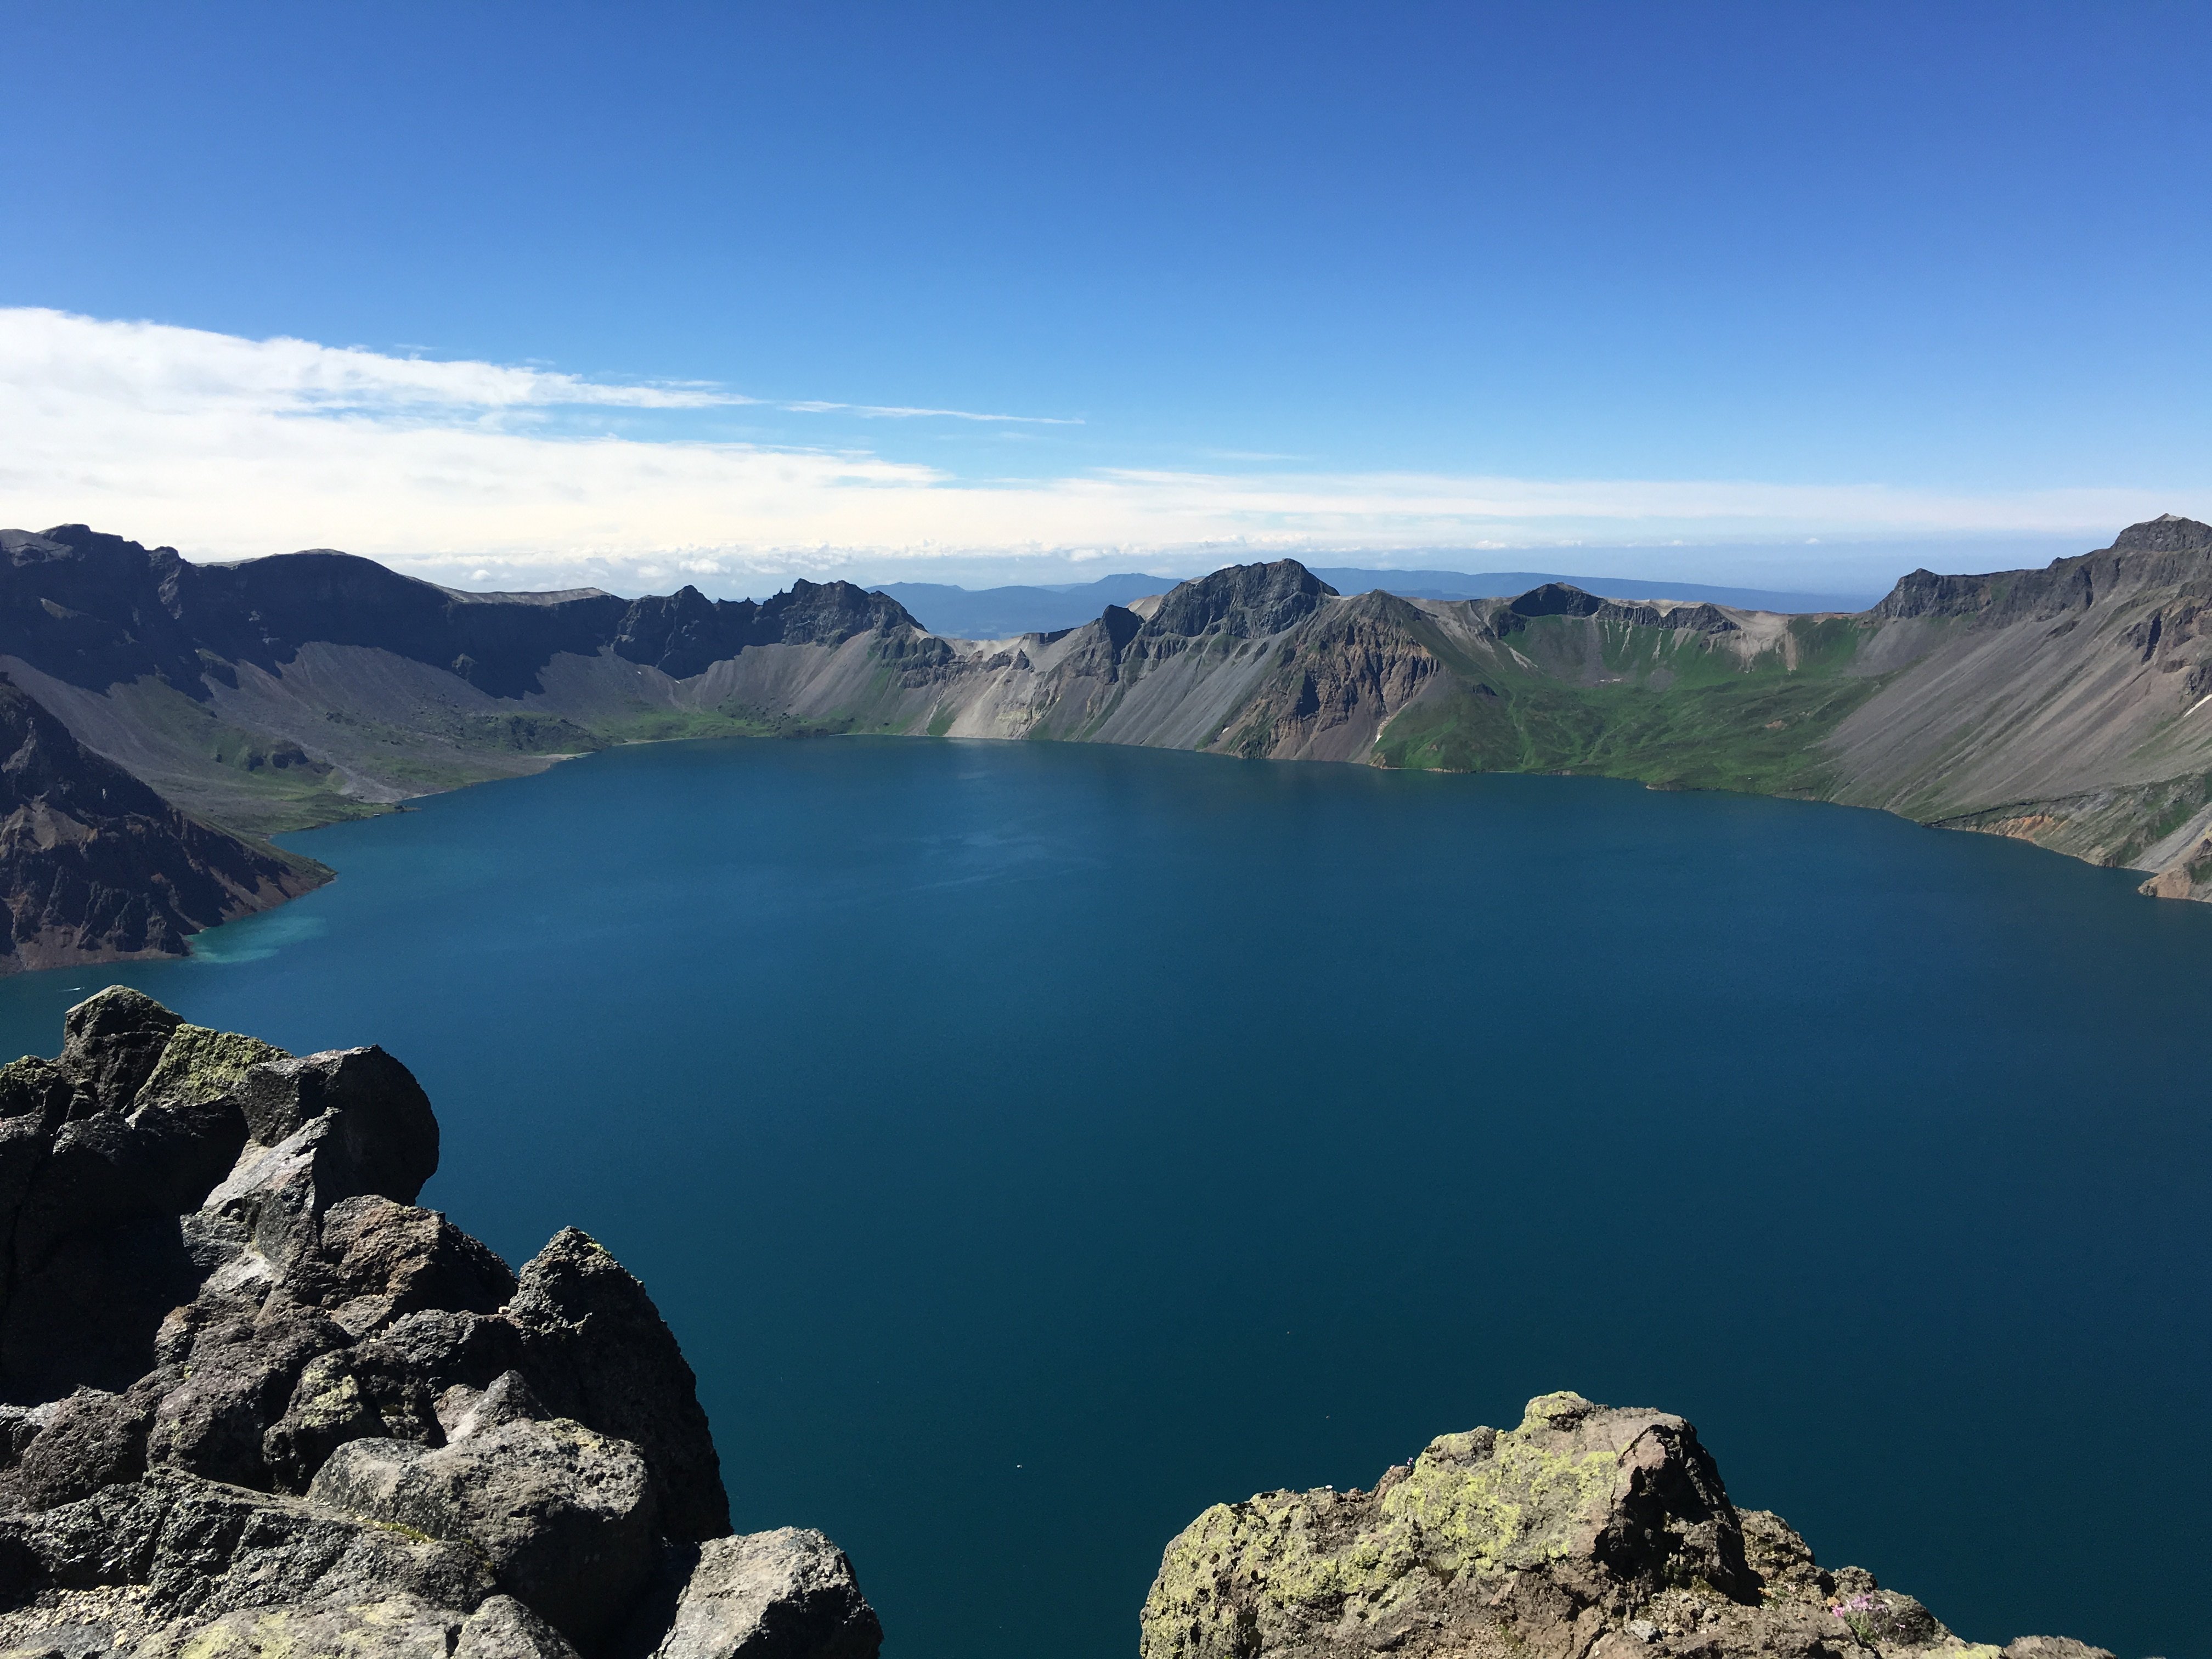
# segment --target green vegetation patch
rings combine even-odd
[[[1636,780],[1660,787],[1717,788],[1776,794],[1818,795],[1827,787],[1831,768],[1820,745],[1842,720],[1880,690],[1885,678],[1842,673],[1856,653],[1861,631],[1847,619],[1805,618],[1793,623],[1795,667],[1776,649],[1749,662],[1701,636],[1674,630],[1607,624],[1583,631],[1584,642],[1601,643],[1607,681],[1565,678],[1578,661],[1564,638],[1545,653],[1555,672],[1508,661],[1483,663],[1453,652],[1454,684],[1397,714],[1375,747],[1376,763],[1396,768],[1476,771],[1580,772]],[[1578,619],[1540,618],[1523,637],[1565,634]]]

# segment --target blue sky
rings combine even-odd
[[[1620,574],[1671,573],[1808,584],[1898,563],[1891,543],[2047,558],[2160,509],[2212,514],[2211,8],[2183,5],[917,6],[780,5],[6,6],[0,209],[13,252],[0,276],[0,391],[39,428],[1,433],[0,519],[88,518],[210,556],[330,542],[460,579],[579,571],[628,586],[678,570],[740,588],[754,569],[854,568],[918,577],[1194,568],[1276,549],[1492,568],[1512,548],[1592,548]],[[331,392],[330,362],[233,349],[276,337],[356,352]],[[434,385],[395,363],[453,365]]]

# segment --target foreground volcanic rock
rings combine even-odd
[[[1856,1653],[1902,1659],[1999,1659],[2000,1649],[1963,1643],[1913,1597],[1882,1587],[1862,1568],[1820,1569],[1802,1539],[1777,1516],[1731,1505],[1714,1462],[1683,1419],[1649,1410],[1604,1408],[1569,1392],[1532,1400],[1518,1428],[1445,1435],[1364,1492],[1273,1492],[1208,1510],[1169,1545],[1141,1618],[1141,1659],[1344,1659],[1386,1653],[1401,1659],[1631,1659],[1692,1655],[1697,1659],[1843,1659]],[[2027,1637],[2002,1650],[2003,1659],[2112,1659],[2108,1653],[2063,1638]]]
[[[406,1068],[374,1047],[295,1058],[250,1037],[196,1028],[137,992],[113,987],[69,1012],[62,1055],[0,1066],[0,1659],[424,1655],[424,1659],[875,1659],[881,1632],[843,1555],[821,1534],[794,1529],[732,1538],[718,1459],[690,1369],[643,1287],[586,1234],[565,1230],[520,1272],[414,1198],[438,1164],[438,1125]]]

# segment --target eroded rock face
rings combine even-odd
[[[364,1518],[474,1546],[500,1584],[576,1640],[594,1644],[634,1606],[654,1566],[657,1547],[655,1490],[638,1449],[629,1442],[599,1435],[570,1419],[515,1416],[483,1427],[470,1412],[453,1442],[434,1449],[404,1441],[364,1439],[345,1443],[325,1462],[309,1489],[310,1499]]]
[[[883,1635],[875,1614],[860,1594],[849,1561],[828,1538],[815,1530],[787,1528],[763,1534],[714,1540],[694,1548],[672,1549],[664,1561],[659,1583],[617,1650],[631,1659],[866,1659],[877,1652]]]
[[[1998,1659],[1998,1649],[1962,1643],[1913,1597],[1884,1589],[1863,1569],[1821,1570],[1803,1540],[1775,1515],[1733,1508],[1712,1459],[1684,1419],[1656,1411],[1611,1409],[1565,1392],[1532,1400],[1519,1427],[1445,1435],[1364,1492],[1272,1492],[1207,1510],[1170,1545],[1141,1615],[1141,1659],[1347,1659],[1384,1652],[1406,1659],[1659,1659],[1667,1654],[1706,1659],[1836,1659],[1870,1651],[1887,1658]],[[2005,1650],[2006,1659],[2087,1659],[2101,1651],[2060,1638],[2027,1638]]]
[[[588,1236],[574,1228],[562,1230],[522,1271],[507,1314],[524,1340],[525,1370],[549,1405],[566,1415],[605,1425],[645,1448],[659,1484],[670,1535],[699,1540],[730,1532],[726,1498],[707,1420],[697,1403],[694,1375],[641,1284]]]
[[[450,1659],[594,1659],[617,1639],[659,1644],[682,1599],[658,1583],[703,1541],[750,1565],[700,1582],[699,1606],[745,1598],[756,1651],[801,1659],[872,1659],[880,1634],[842,1555],[817,1534],[806,1549],[728,1538],[727,1501],[692,1373],[642,1285],[586,1234],[567,1230],[518,1276],[492,1251],[413,1200],[437,1165],[435,1116],[406,1068],[375,1048],[294,1058],[252,1039],[195,1028],[137,993],[113,988],[70,1012],[62,1055],[0,1069],[0,1656],[422,1655]]]

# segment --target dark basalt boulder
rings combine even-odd
[[[573,1228],[560,1232],[523,1270],[507,1315],[522,1334],[526,1370],[552,1409],[635,1441],[645,1449],[662,1487],[664,1519],[671,1536],[695,1540],[726,1535],[731,1528],[718,1459],[703,1412],[697,1404],[694,1374],[641,1285],[589,1237]]]
[[[732,1540],[716,1453],[689,1365],[644,1287],[588,1236],[568,1229],[520,1273],[415,1198],[438,1163],[435,1115],[406,1067],[375,1048],[294,1058],[253,1039],[196,1028],[137,993],[114,988],[70,1012],[62,1054],[0,1068],[0,1656],[388,1653],[499,1659],[592,1659],[624,1644],[652,1652],[684,1615],[708,1635],[668,1653],[872,1659],[881,1633],[835,1546]]]

